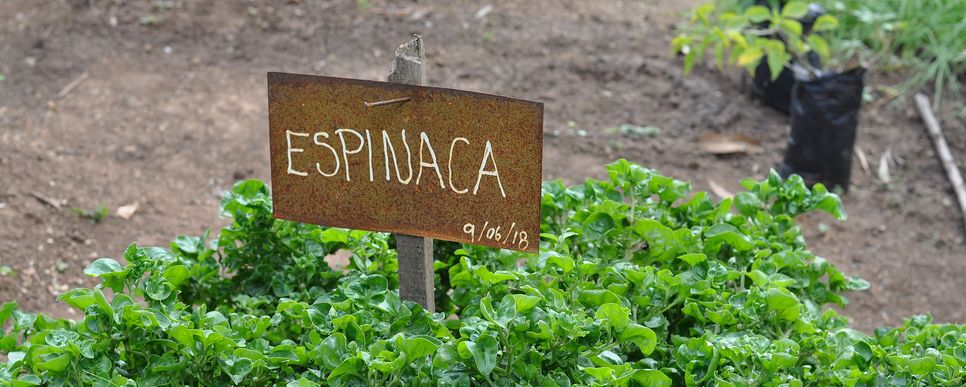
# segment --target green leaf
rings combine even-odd
[[[630,321],[630,311],[626,308],[616,303],[607,303],[600,306],[595,313],[596,318],[604,322],[604,325],[612,328],[617,332],[622,332]]]
[[[578,295],[579,301],[584,304],[591,307],[598,307],[604,304],[610,303],[621,304],[621,298],[609,290],[603,289],[591,289],[589,290],[581,290]]]
[[[139,249],[137,256],[141,257],[146,262],[169,263],[174,263],[177,259],[171,252],[166,249],[159,247],[148,247]]]
[[[766,302],[769,310],[775,313],[781,319],[787,321],[794,321],[800,316],[801,305],[797,297],[785,288],[770,288],[767,293]]]
[[[846,286],[848,290],[854,291],[858,291],[865,290],[870,288],[870,283],[860,278],[854,277],[849,277],[847,281],[847,285]]]
[[[588,217],[584,222],[584,236],[594,239],[599,239],[606,233],[614,228],[615,224],[614,220],[610,214],[603,212],[595,212]]]
[[[515,302],[516,312],[518,314],[526,314],[536,306],[541,300],[539,297],[519,294],[512,295]]]
[[[350,298],[366,302],[378,303],[382,301],[386,292],[388,291],[388,282],[386,278],[380,275],[363,275],[357,280],[350,282],[345,291],[345,295]]]
[[[818,17],[815,21],[813,25],[812,30],[816,32],[820,32],[832,30],[838,28],[839,22],[837,18],[831,15],[825,14]]]
[[[552,265],[558,267],[565,274],[569,273],[575,268],[575,262],[573,258],[559,254],[559,253],[551,251],[545,251],[540,254],[539,261],[543,263],[544,267]]]
[[[347,358],[338,365],[326,379],[330,382],[349,379],[350,376],[360,376],[365,369],[365,365],[362,359],[357,356]]]
[[[708,241],[708,243],[718,243],[723,242],[727,243],[739,251],[746,251],[751,250],[754,246],[754,242],[747,236],[740,232],[737,228],[732,225],[724,223],[713,225],[705,230],[705,237]]]
[[[88,307],[96,303],[96,300],[91,289],[78,288],[80,289],[73,289],[59,296],[58,299],[73,307],[83,311]]]
[[[110,274],[122,273],[123,269],[119,263],[115,260],[110,258],[99,258],[85,268],[84,273],[89,276],[104,276]]]
[[[166,300],[172,293],[172,288],[170,283],[161,278],[154,277],[150,277],[144,281],[143,286],[145,293],[149,298],[160,301]]]
[[[781,12],[781,16],[787,18],[798,19],[802,18],[806,16],[808,12],[808,6],[806,2],[798,1],[791,1],[783,7]]]
[[[436,351],[439,346],[440,345],[424,337],[415,337],[403,338],[402,336],[398,336],[397,341],[397,347],[403,351],[410,362],[414,361],[432,354]]]
[[[734,195],[734,202],[739,213],[745,216],[754,216],[757,212],[762,210],[764,206],[760,199],[754,194],[750,192],[742,192]]]
[[[242,357],[232,356],[224,360],[224,362],[221,367],[230,378],[233,383],[238,384],[245,380],[245,375],[252,371],[253,368],[251,359]]]
[[[679,256],[678,259],[684,260],[686,262],[691,266],[695,265],[706,260],[707,258],[705,254],[699,253],[692,253]]]
[[[163,275],[165,279],[175,286],[179,286],[186,280],[190,277],[190,273],[186,267],[182,265],[174,265],[169,267],[165,270]]]
[[[62,329],[56,329],[48,332],[44,338],[46,343],[51,346],[59,348],[64,349],[72,342],[79,338],[79,334],[75,332],[71,331],[67,331]]]
[[[486,319],[496,324],[505,329],[510,321],[516,317],[516,300],[508,294],[495,308],[493,307],[489,296],[482,298],[480,304],[480,310]]]
[[[174,339],[183,346],[190,349],[195,347],[196,339],[196,335],[201,335],[201,331],[196,329],[191,329],[183,325],[178,325],[168,330],[168,336]]]
[[[922,357],[918,358],[910,359],[908,363],[909,370],[913,375],[922,376],[932,372],[936,365],[935,358],[931,357]]]
[[[746,48],[738,57],[737,62],[738,67],[752,67],[756,65],[764,55],[764,54],[761,48],[756,46]]]
[[[0,309],[0,326],[3,326],[6,322],[12,315],[14,311],[18,308],[18,303],[13,301],[9,301],[4,303]]]
[[[811,49],[821,56],[823,61],[827,61],[831,55],[830,52],[829,46],[825,39],[818,35],[812,34],[807,37],[808,43]]]
[[[631,379],[635,381],[641,386],[656,387],[672,387],[672,379],[659,370],[649,369],[639,369],[634,371]]]
[[[787,34],[791,36],[796,41],[798,41],[798,37],[802,35],[803,29],[802,25],[799,21],[788,19],[782,19],[779,23],[779,28]]]
[[[374,358],[370,360],[369,365],[380,372],[388,374],[398,370],[405,366],[407,357],[405,353],[401,352],[397,354],[389,351],[382,351]]]
[[[43,371],[62,372],[70,366],[71,362],[71,356],[65,353],[65,354],[58,355],[43,361],[35,365],[34,368],[35,371]]]
[[[312,381],[303,376],[300,379],[291,381],[286,384],[286,387],[317,387],[321,385]]]
[[[689,230],[684,229],[674,230],[653,219],[639,219],[632,226],[633,231],[648,243],[648,256],[660,261],[668,261],[672,260],[682,252],[684,246],[681,239],[681,235],[686,235],[690,234]]]
[[[322,232],[321,238],[323,242],[327,243],[348,244],[349,242],[349,234],[348,230],[341,228],[328,228]]]
[[[771,17],[771,13],[768,8],[760,5],[756,5],[748,8],[745,12],[745,17],[749,19],[751,22],[756,23],[762,22],[769,19]]]
[[[334,332],[324,340],[321,343],[318,347],[321,355],[322,362],[328,369],[333,370],[341,365],[347,352],[346,344],[347,342],[346,336],[340,332]]]
[[[452,344],[442,344],[437,350],[432,362],[433,367],[439,369],[444,369],[449,367],[460,360],[460,356],[456,347]]]
[[[693,15],[693,20],[701,21],[708,24],[709,19],[709,15],[711,15],[714,10],[714,4],[710,2],[704,3],[695,8]]]
[[[488,335],[479,337],[476,342],[465,341],[467,348],[472,355],[476,366],[479,372],[484,375],[489,375],[496,366],[498,347],[498,343],[496,339]]]
[[[785,52],[770,52],[767,56],[767,62],[772,80],[778,79],[778,77],[784,69],[785,65],[790,58]]]
[[[151,361],[150,370],[157,372],[175,372],[186,368],[187,362],[182,358],[172,352],[168,352],[162,356]]]
[[[621,340],[633,342],[639,349],[644,356],[650,355],[656,347],[657,341],[657,337],[654,331],[647,327],[631,322],[626,327],[620,336]]]

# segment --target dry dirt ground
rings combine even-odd
[[[102,256],[119,257],[127,244],[166,245],[176,234],[198,234],[225,222],[216,215],[220,193],[242,178],[268,178],[266,71],[284,71],[383,80],[394,48],[416,32],[426,36],[429,84],[512,96],[545,102],[544,177],[576,182],[587,177],[604,177],[603,164],[621,156],[708,190],[712,181],[733,193],[744,176],[761,177],[782,158],[788,119],[740,94],[737,74],[704,67],[683,78],[679,59],[668,53],[674,23],[695,1],[648,0],[644,1],[492,1],[492,11],[477,18],[486,3],[466,1],[411,2],[297,1],[0,1],[0,106],[0,265],[10,266],[15,273],[0,277],[0,300],[16,300],[27,309],[76,317],[54,299],[61,291],[90,283],[81,271],[90,260]],[[800,219],[813,251],[872,283],[871,290],[853,296],[847,313],[859,329],[901,322],[901,317],[931,311],[939,322],[966,322],[966,253],[961,216],[923,126],[909,103],[866,105],[857,142],[868,157],[872,175],[854,166],[854,188],[844,200],[849,220],[843,223],[821,215]],[[761,140],[762,153],[721,157],[703,153],[694,144],[702,133],[742,134]],[[952,115],[941,120],[961,165],[966,158],[966,124]],[[70,208],[89,208],[110,207],[112,215],[97,225],[70,212]],[[885,186],[875,176],[881,153],[893,154],[892,183]],[[660,127],[658,135],[636,135],[606,129],[625,124]],[[118,207],[136,202],[139,208],[129,221],[113,215]],[[83,74],[87,76],[61,98],[58,94]]]

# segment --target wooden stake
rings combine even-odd
[[[931,109],[928,97],[918,92],[914,97],[919,111],[926,125],[927,129],[937,151],[937,153],[947,173],[948,178],[952,185],[958,200],[963,217],[964,225],[964,230],[966,230],[966,185],[959,171],[952,154],[947,144],[942,130],[938,122]]]
[[[396,234],[398,258],[399,286],[399,292],[402,299],[418,303],[431,312],[435,312],[435,301],[434,290],[435,280],[433,268],[433,239],[429,238],[400,234]],[[416,35],[412,41],[402,45],[396,50],[393,62],[391,66],[388,78],[389,82],[417,85],[421,85],[423,81],[424,68],[422,64],[424,58],[423,43],[420,36]]]

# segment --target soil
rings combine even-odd
[[[494,1],[488,13],[483,3],[404,1],[170,1],[136,2],[74,0],[45,2],[14,0],[0,4],[0,108],[0,262],[14,271],[0,278],[0,300],[17,300],[24,308],[65,317],[79,317],[54,299],[61,291],[93,283],[81,273],[88,262],[100,256],[119,257],[129,243],[164,246],[178,234],[196,235],[225,223],[217,214],[220,194],[240,178],[268,178],[266,71],[281,71],[384,80],[394,48],[415,33],[423,34],[428,48],[428,84],[511,96],[545,102],[544,177],[573,183],[589,177],[604,178],[603,164],[622,157],[694,184],[695,189],[738,192],[741,177],[761,178],[781,159],[788,130],[788,118],[742,95],[738,71],[700,67],[685,78],[680,59],[669,53],[673,26],[696,1]],[[869,173],[855,163],[852,189],[844,199],[849,221],[838,222],[823,214],[800,218],[812,251],[873,284],[870,290],[854,294],[847,313],[859,329],[901,323],[901,317],[931,311],[938,322],[966,322],[966,251],[962,219],[943,170],[911,101],[865,104],[857,144],[868,158]],[[759,140],[761,152],[723,156],[707,154],[695,144],[706,133],[747,136]],[[966,158],[966,122],[949,113],[940,119],[961,169]],[[73,213],[71,208],[87,209],[111,208],[111,215],[96,224]],[[876,177],[882,154],[892,154],[888,185]],[[610,129],[625,124],[660,128],[652,135]],[[115,215],[119,207],[136,203],[137,210],[128,221]],[[887,82],[873,73],[870,86]]]

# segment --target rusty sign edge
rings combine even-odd
[[[532,104],[539,109],[540,121],[541,129],[543,124],[544,104],[541,102],[495,94],[432,86],[412,85],[379,81],[349,78],[281,72],[267,72],[267,78],[269,85],[274,78],[277,81],[288,82],[293,81],[304,82],[301,78],[331,80],[336,82],[353,83],[362,86],[376,87],[385,89],[406,90],[419,89],[457,94],[477,98],[491,98]],[[541,148],[542,150],[542,143],[543,131],[540,130]]]

